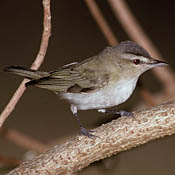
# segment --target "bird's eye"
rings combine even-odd
[[[137,65],[140,64],[140,60],[139,59],[135,59],[134,58],[133,63]]]

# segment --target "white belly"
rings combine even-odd
[[[109,85],[108,86],[104,88],[99,90],[100,91],[96,91],[89,93],[62,93],[60,94],[62,98],[67,100],[72,104],[74,104],[77,108],[78,110],[97,109],[106,108],[110,107],[115,106],[122,103],[128,99],[132,93],[135,88],[137,80],[138,79],[132,79],[134,80],[125,81],[121,80],[120,82]]]

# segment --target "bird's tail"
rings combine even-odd
[[[6,68],[5,67],[4,71],[8,72],[22,76],[31,80],[34,80],[49,76],[51,74],[47,72],[44,72],[36,70],[29,69],[18,66],[11,66]]]

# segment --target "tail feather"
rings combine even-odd
[[[45,76],[47,77],[43,77],[39,79],[34,79],[26,83],[25,84],[26,87],[33,85],[36,85],[40,82],[44,80],[46,80],[50,78],[50,76]]]
[[[5,67],[4,71],[19,75],[29,79],[34,80],[49,76],[51,74],[47,72],[44,72],[36,70],[29,69],[18,66],[11,66],[6,68]]]

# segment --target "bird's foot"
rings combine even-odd
[[[81,126],[80,129],[81,130],[81,134],[86,136],[90,138],[96,137],[98,137],[90,133],[96,132],[93,130],[88,130],[85,128]]]
[[[120,116],[134,117],[134,116],[133,112],[123,111],[125,110],[120,110],[119,112]]]
[[[121,116],[134,117],[135,119],[133,112],[130,112],[122,110],[118,111],[114,110],[102,109],[98,109],[98,113],[99,112],[106,114],[116,114]]]

